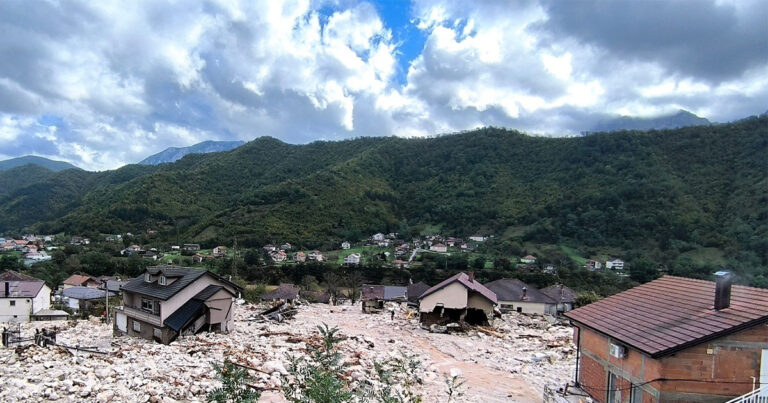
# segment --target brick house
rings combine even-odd
[[[717,272],[715,282],[667,276],[563,314],[574,324],[574,340],[577,347],[577,385],[599,402],[723,402],[751,391],[761,384],[768,384],[768,290],[731,285],[731,275],[726,272]]]
[[[240,287],[209,271],[171,266],[148,267],[144,274],[122,286],[123,296],[123,306],[116,308],[114,333],[139,337],[167,344],[180,335],[194,334],[202,330],[227,332],[234,327],[233,310],[233,300],[240,290]]]

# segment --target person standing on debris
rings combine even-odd
[[[2,336],[2,345],[5,347],[9,346],[8,345],[8,331],[6,327],[3,327]]]
[[[391,320],[394,320],[395,312],[395,310],[393,306],[391,309],[390,307],[391,316]]]
[[[39,346],[41,345],[40,340],[40,334],[39,329],[35,329],[34,342],[35,345]]]

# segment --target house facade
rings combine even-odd
[[[446,253],[447,251],[447,246],[444,244],[440,243],[436,243],[436,244],[431,245],[429,249],[432,251],[440,253]]]
[[[0,322],[27,322],[31,320],[36,313],[50,309],[50,305],[51,289],[42,280],[13,271],[6,271],[0,275]]]
[[[573,309],[573,305],[578,294],[573,290],[561,284],[557,285],[552,285],[539,290],[542,293],[549,297],[557,303],[556,309],[557,313],[561,313],[569,311]]]
[[[619,259],[615,259],[613,260],[606,260],[605,265],[606,269],[621,270],[625,269],[625,263],[623,260]]]
[[[455,322],[466,322],[472,324],[478,324],[491,322],[494,307],[497,302],[496,294],[475,280],[473,274],[458,273],[450,278],[430,288],[420,296],[419,301],[420,322],[425,325],[450,323]]]
[[[173,266],[158,266],[148,268],[143,275],[123,285],[123,306],[116,309],[114,333],[140,337],[168,344],[180,335],[194,334],[202,330],[227,332],[234,327],[233,311],[233,300],[239,291],[238,286],[209,271]]]
[[[352,253],[344,258],[344,264],[349,265],[358,265],[360,264],[361,256],[359,253]]]
[[[577,347],[577,385],[598,402],[724,402],[751,391],[753,386],[768,385],[768,290],[732,285],[729,273],[718,272],[715,282],[667,276],[566,313],[574,326],[574,340]]]

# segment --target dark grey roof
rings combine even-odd
[[[497,297],[499,301],[508,301],[529,302],[554,304],[556,302],[548,296],[542,293],[537,289],[517,279],[504,278],[486,284],[486,287],[496,293]],[[526,287],[526,299],[523,301],[523,287]]]
[[[554,285],[538,290],[544,294],[556,301],[564,303],[573,303],[578,294],[573,290],[563,285]]]
[[[156,275],[162,272],[166,277],[177,277],[178,279],[167,285],[161,285],[156,281],[150,283],[144,281],[144,274],[123,285],[121,290],[148,296],[162,300],[167,300],[196,280],[209,272],[205,270],[178,267],[172,266],[158,266],[148,268],[147,271],[154,275]]]
[[[299,292],[299,287],[292,284],[280,284],[280,286],[274,290],[262,294],[261,297],[262,300],[271,300],[294,299],[298,298]]]
[[[192,298],[188,301],[167,318],[163,323],[166,326],[177,332],[186,327],[190,323],[200,316],[200,315],[205,309],[205,304],[200,300]]]
[[[209,285],[204,289],[192,298],[193,299],[201,301],[206,301],[219,291],[226,288],[222,286],[213,285]]]
[[[121,288],[119,288],[123,285],[127,284],[130,280],[106,280],[106,286],[109,291],[114,292],[119,292]],[[104,283],[103,283],[98,286],[98,288],[103,290],[105,288]]]
[[[384,291],[384,300],[406,299],[407,287],[401,286],[385,286]]]
[[[78,286],[67,288],[62,291],[62,295],[65,297],[70,298],[81,300],[85,300],[100,299],[105,298],[105,291],[90,287]],[[114,296],[115,294],[110,292],[109,295]]]
[[[419,297],[431,287],[423,282],[417,282],[419,283],[412,284],[407,287],[407,297],[409,301],[418,301]]]

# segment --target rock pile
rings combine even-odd
[[[286,374],[287,354],[306,355],[308,346],[319,342],[316,326],[324,323],[339,327],[346,339],[338,345],[349,366],[347,376],[354,382],[368,382],[375,362],[411,355],[422,363],[416,374],[416,390],[426,402],[445,400],[446,387],[444,378],[451,373],[461,373],[467,380],[464,401],[535,401],[540,400],[544,384],[561,387],[572,377],[574,361],[570,327],[513,314],[496,321],[492,330],[498,337],[474,329],[462,334],[436,334],[420,328],[415,317],[406,319],[403,311],[392,321],[389,314],[373,315],[361,313],[359,306],[332,306],[315,304],[300,306],[294,319],[281,323],[269,322],[257,323],[246,320],[264,308],[250,305],[237,306],[235,314],[237,326],[230,334],[203,333],[179,339],[169,345],[128,337],[113,337],[110,325],[82,321],[67,323],[59,322],[58,342],[68,346],[78,345],[109,352],[105,355],[73,351],[60,347],[41,348],[33,345],[6,349],[0,347],[0,401],[84,401],[103,402],[118,401],[147,402],[204,401],[207,393],[219,386],[211,364],[229,359],[252,368],[256,386],[264,391],[263,401],[284,401],[279,391],[282,374]],[[34,322],[21,325],[23,335],[31,336],[36,328],[51,327],[53,323]],[[508,389],[493,388],[499,377],[508,377],[517,383],[501,385]]]

